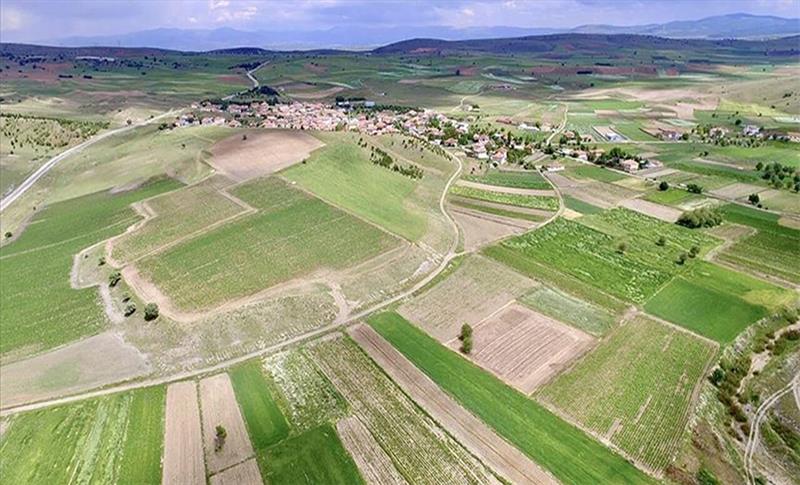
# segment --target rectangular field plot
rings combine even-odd
[[[161,454],[163,433],[164,389],[160,387],[146,389],[23,414],[15,417],[0,441],[0,475],[5,483],[43,485],[59,483],[127,483],[158,484],[161,479]]]
[[[547,190],[551,189],[551,185],[537,172],[533,171],[527,172],[519,172],[491,170],[482,175],[475,175],[465,176],[464,179],[470,181],[490,185],[506,187],[529,189]]]
[[[259,463],[266,481],[271,484],[278,485],[282,484],[291,485],[303,483],[312,484],[350,485],[364,483],[354,462],[343,446],[335,430],[329,425],[324,425],[283,441],[277,445],[259,454]]]
[[[411,483],[433,484],[448,483],[492,483],[496,481],[489,471],[424,413],[349,339],[340,337],[320,341],[312,345],[309,349],[317,364],[347,401],[354,415],[362,422],[389,457],[397,470]]]
[[[203,441],[196,383],[192,381],[184,381],[169,385],[167,390],[162,485],[203,485],[206,481],[205,464],[203,454]]]
[[[70,284],[70,272],[75,254],[92,245],[120,233],[140,219],[128,205],[139,200],[179,188],[180,184],[171,180],[159,180],[147,184],[136,190],[115,195],[103,192],[54,204],[40,210],[17,240],[0,248],[0,294],[0,355],[16,350],[31,353],[58,346],[83,336],[95,333],[104,327],[107,321],[99,304],[96,288],[73,289]]]
[[[601,307],[582,300],[558,290],[542,286],[519,298],[519,302],[539,312],[596,336],[604,335],[614,324],[615,316],[613,312]]]
[[[280,179],[270,178],[255,181],[237,189],[234,194],[259,209],[257,213],[241,218],[181,244],[170,248],[154,257],[145,258],[138,264],[143,275],[158,286],[180,309],[199,309],[208,308],[225,301],[249,295],[284,281],[305,275],[322,268],[341,269],[383,252],[399,243],[396,238],[317,199],[289,186]]]
[[[398,312],[444,343],[455,338],[464,322],[473,326],[504,305],[537,285],[537,283],[502,265],[484,257],[476,256],[466,259],[454,273],[425,293],[400,307]]]
[[[112,256],[115,260],[123,263],[133,261],[160,248],[207,229],[211,225],[233,217],[246,211],[245,207],[219,192],[209,181],[152,199],[144,203],[156,216],[133,232],[124,235],[113,242]]]
[[[700,334],[723,343],[730,342],[745,328],[781,305],[791,303],[796,297],[792,292],[738,272],[704,262],[700,262],[688,272],[674,279],[648,302],[645,307],[650,313],[685,327]]]
[[[585,484],[610,483],[655,483],[648,476],[605,446],[484,370],[434,340],[395,313],[385,313],[369,319],[369,324],[417,367],[464,407],[539,465],[553,474],[555,478],[565,483]]]
[[[554,211],[558,209],[559,205],[558,199],[555,197],[506,193],[494,191],[483,190],[471,187],[461,186],[456,185],[451,188],[450,193],[459,196],[466,198],[512,206],[528,208]]]
[[[231,369],[229,373],[238,404],[241,408],[253,447],[257,450],[263,449],[277,443],[289,435],[289,427],[272,394],[258,361],[251,361]]]
[[[594,165],[580,165],[568,169],[566,174],[575,178],[588,179],[604,182],[614,182],[622,180],[626,178],[626,176],[618,172]]]
[[[206,466],[209,473],[213,474],[243,461],[248,458],[253,456],[253,450],[234,392],[228,373],[223,373],[203,379],[199,382],[199,392],[202,414],[204,445],[206,457]],[[220,450],[216,446],[216,426],[222,426],[227,434],[224,445]]]
[[[471,356],[474,361],[524,393],[528,394],[557,374],[571,362],[582,355],[591,345],[594,339],[587,334],[517,304],[512,304],[483,321],[474,329],[473,340],[474,344]],[[461,343],[456,340],[449,345],[456,350]]]
[[[620,448],[641,464],[657,472],[663,471],[675,455],[688,420],[693,393],[715,351],[715,346],[691,335],[643,317],[639,317],[616,328],[601,344],[574,367],[543,388],[537,396]]]
[[[774,275],[786,281],[796,284],[800,284],[800,230],[778,225],[779,215],[735,205],[724,206],[725,220],[755,228],[758,232],[741,240],[723,251],[717,256],[720,261],[730,263],[747,270],[752,270],[769,275]]]
[[[408,484],[396,469],[387,455],[358,418],[350,417],[337,422],[337,432],[344,446],[353,458],[366,482],[370,484],[400,485]]]

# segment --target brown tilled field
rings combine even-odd
[[[549,380],[590,348],[594,342],[593,337],[573,327],[568,326],[516,303],[513,303],[474,327],[472,359],[527,395]],[[451,347],[458,348],[460,343],[457,339],[450,342]]]
[[[354,460],[366,482],[370,484],[383,485],[402,485],[408,483],[397,470],[389,457],[378,444],[361,421],[356,417],[350,417],[340,420],[337,424],[337,431],[343,444]]]
[[[262,485],[263,483],[258,465],[255,458],[251,459],[227,469],[215,475],[210,478],[210,485]]]
[[[241,462],[254,454],[235,396],[228,374],[224,373],[200,380],[200,396],[202,412],[204,446],[209,473],[214,473]],[[223,447],[219,450],[215,450],[215,430],[218,425],[223,426],[228,433]]]
[[[194,381],[185,381],[170,385],[167,390],[166,411],[162,485],[205,485],[206,481],[200,420],[200,412],[197,399],[197,388]]]
[[[242,181],[277,172],[303,160],[313,151],[325,144],[307,133],[299,131],[264,130],[255,132],[248,132],[246,141],[239,133],[218,142],[211,147],[212,156],[210,163],[218,170],[238,181]]]
[[[643,214],[649,216],[659,219],[666,222],[675,223],[682,213],[680,210],[660,204],[636,198],[621,201],[619,206],[624,207]]]
[[[472,251],[504,237],[524,232],[535,224],[531,222],[506,218],[464,208],[453,207],[449,210],[464,233],[464,250]]]

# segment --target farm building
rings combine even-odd
[[[619,162],[620,168],[626,172],[631,173],[638,171],[639,166],[638,162],[632,159],[626,159]]]

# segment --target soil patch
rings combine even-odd
[[[166,414],[163,465],[162,485],[205,485],[206,481],[200,420],[200,412],[197,399],[197,387],[194,381],[185,381],[170,385],[167,389]]]
[[[202,410],[203,432],[204,445],[208,469],[210,473],[215,473],[245,460],[254,454],[228,374],[223,373],[200,381],[200,398]],[[216,426],[223,426],[227,433],[224,443],[220,450],[216,448]]]
[[[675,223],[682,213],[680,210],[652,202],[636,198],[623,200],[619,205],[637,212],[671,223]]]
[[[766,189],[764,187],[743,183],[733,183],[733,184],[709,191],[709,193],[718,197],[725,199],[738,199],[756,193],[762,192]]]
[[[530,228],[524,222],[505,218],[463,208],[454,207],[449,210],[464,233],[464,250],[471,251],[503,238],[511,235],[520,234]]]
[[[263,483],[258,465],[255,458],[251,459],[225,470],[211,477],[210,482],[211,485],[262,485]]]

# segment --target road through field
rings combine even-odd
[[[175,110],[171,110],[162,114],[139,123],[126,126],[105,132],[91,138],[73,147],[72,147],[50,159],[27,178],[6,197],[0,200],[0,212],[4,210],[31,188],[35,183],[57,164],[66,158],[72,155],[80,152],[86,148],[106,138],[152,123],[169,115],[174,114]]]

